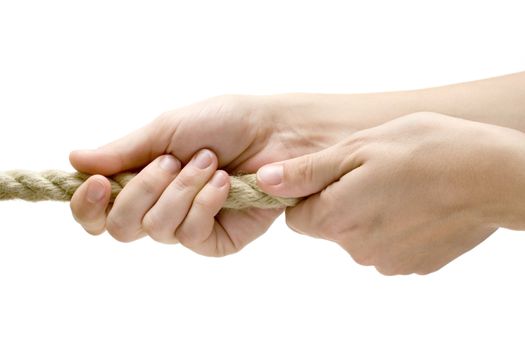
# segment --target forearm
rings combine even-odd
[[[351,120],[351,128],[362,129],[381,124],[387,121],[406,114],[423,111],[430,111],[481,122],[503,126],[525,131],[525,72],[483,80],[432,88],[409,91],[357,94],[293,94],[283,95],[277,98],[286,103],[289,109],[304,116],[308,115],[314,118],[335,121],[342,124],[347,120]]]

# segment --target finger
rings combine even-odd
[[[109,233],[116,239],[123,242],[129,242],[144,236],[142,225],[142,221],[144,216],[156,202],[162,193],[179,172],[181,168],[181,162],[172,155],[164,155],[159,157],[147,166],[126,185],[116,198],[107,220],[107,228]]]
[[[143,220],[143,227],[154,240],[165,243],[177,243],[175,236],[175,232],[177,228],[186,216],[196,195],[197,195],[212,176],[217,168],[217,158],[214,153],[207,149],[203,149],[195,155],[192,159],[181,171],[165,190],[152,208],[148,211]]]
[[[70,206],[72,213],[76,221],[90,234],[97,235],[105,231],[106,220],[106,209],[109,202],[111,191],[111,186],[109,180],[100,175],[93,175],[76,190],[71,199]]]
[[[164,117],[159,117],[152,122],[128,135],[94,150],[76,150],[70,153],[69,159],[74,168],[82,172],[94,174],[112,175],[127,170],[144,166],[160,155],[165,153],[170,140],[171,131],[176,125],[168,125]]]
[[[266,232],[277,217],[283,212],[283,208],[271,209],[248,208],[243,210],[221,210],[215,218],[217,223],[214,227],[213,233],[217,237],[212,239],[216,240],[216,251],[213,256],[222,256],[237,252],[254,240]]]
[[[322,190],[330,184],[336,181],[347,172],[351,171],[360,165],[360,161],[357,153],[353,150],[356,146],[357,141],[349,139],[321,151],[288,160],[266,165],[260,168],[257,172],[257,183],[262,190],[267,193],[283,197],[304,197],[318,192]]]
[[[215,216],[221,209],[228,195],[230,184],[230,180],[228,174],[222,170],[218,170],[200,192],[196,196],[186,217],[176,231],[175,236],[180,243],[198,253],[205,255],[209,255],[215,251],[216,242],[209,239],[212,235],[215,223]]]

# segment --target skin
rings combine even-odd
[[[142,128],[120,139],[94,150],[72,151],[70,161],[77,170],[94,174],[73,196],[71,207],[74,218],[91,234],[100,234],[106,230],[119,241],[129,242],[148,235],[161,243],[180,243],[201,254],[211,256],[221,256],[234,253],[265,232],[282,210],[247,209],[242,211],[220,210],[229,189],[228,173],[254,173],[265,164],[286,160],[321,151],[341,142],[360,130],[376,127],[401,116],[423,110],[432,110],[464,118],[525,131],[525,72],[512,75],[473,82],[430,89],[399,92],[342,95],[312,94],[292,94],[269,96],[223,96],[210,99],[163,114]],[[104,177],[129,169],[141,170],[138,176],[121,192],[113,206],[109,206],[109,181]],[[203,149],[211,152],[211,163],[203,169],[198,168],[192,158]]]
[[[520,174],[525,173],[525,134],[512,129],[431,113],[419,113],[395,119],[380,126],[358,132],[333,146],[319,152],[265,166],[259,170],[259,185],[265,192],[286,197],[306,197],[299,205],[285,209],[287,224],[297,232],[333,241],[342,246],[359,264],[375,266],[378,271],[386,275],[434,272],[489,237],[499,226],[525,230],[525,207],[520,203],[525,191],[525,182]],[[277,174],[269,168],[281,168],[282,178],[280,183],[271,185],[264,181],[264,173]]]

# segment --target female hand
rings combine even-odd
[[[296,206],[286,210],[286,221],[294,231],[338,242],[359,264],[372,265],[385,275],[417,273],[424,274],[435,271],[486,239],[500,226],[517,229],[524,227],[525,209],[523,202],[525,187],[525,134],[515,130],[431,113],[418,113],[393,120],[377,127],[357,132],[346,139],[327,149],[293,159],[264,166],[258,172],[258,184],[265,192],[275,195],[291,197],[309,196]]]
[[[253,173],[264,164],[318,151],[341,140],[343,129],[348,133],[354,130],[352,119],[344,121],[325,118],[320,111],[310,108],[310,112],[284,102],[282,97],[223,96],[204,101],[194,105],[163,114],[144,127],[121,139],[94,150],[72,152],[70,156],[71,163],[77,170],[92,174],[111,175],[131,169],[143,169],[123,190],[112,206],[108,205],[110,189],[109,181],[102,175],[93,176],[72,196],[71,207],[74,217],[89,233],[98,234],[106,230],[119,241],[130,242],[146,235],[166,244],[179,242],[203,255],[220,256],[235,252],[266,231],[282,210],[249,209],[245,210],[221,210],[229,189],[227,173]],[[203,159],[190,161],[195,154],[203,155]]]

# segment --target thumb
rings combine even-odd
[[[69,159],[74,168],[82,172],[93,174],[112,175],[124,171],[144,166],[163,153],[167,147],[169,142],[169,135],[165,126],[159,125],[161,122],[160,117],[145,126],[119,139],[94,150],[76,150],[70,153]]]
[[[349,154],[346,148],[338,144],[318,152],[309,154],[295,158],[266,165],[260,168],[257,172],[257,184],[263,191],[269,194],[282,197],[304,197],[319,192],[348,172],[352,170],[360,165],[356,158],[353,154]]]

